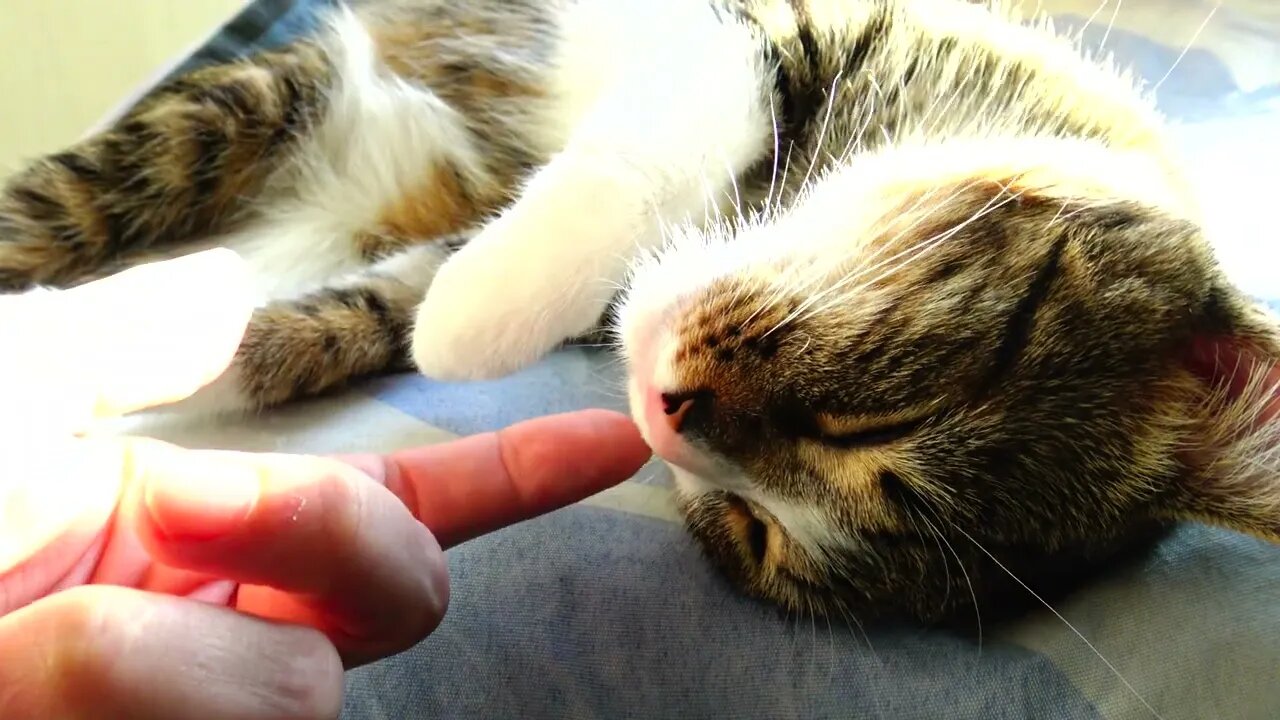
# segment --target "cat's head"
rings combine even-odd
[[[1017,148],[952,147],[889,151],[823,177],[796,205],[733,228],[676,232],[668,249],[637,267],[620,308],[618,331],[628,363],[632,411],[657,453],[674,466],[680,503],[692,532],[715,562],[744,589],[795,610],[834,613],[902,612],[924,620],[941,619],[1025,594],[1011,575],[1042,591],[1115,552],[1131,538],[1183,518],[1212,522],[1273,539],[1280,537],[1280,472],[1268,452],[1276,443],[1269,369],[1279,356],[1273,324],[1224,279],[1196,223],[1178,216],[1178,195],[1148,161],[1074,143],[1032,142]]]

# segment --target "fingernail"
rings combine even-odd
[[[210,453],[186,452],[169,469],[154,468],[146,487],[145,502],[153,522],[167,539],[187,541],[205,541],[224,537],[240,529],[254,509],[261,491],[261,474],[252,464],[236,462],[234,458]]]
[[[372,454],[339,454],[331,457],[355,468],[377,482],[385,484],[387,471],[385,462],[380,456]]]
[[[432,554],[428,571],[431,578],[431,586],[434,591],[431,596],[431,610],[436,613],[438,617],[443,618],[447,611],[451,596],[450,576],[448,558],[444,550],[436,543],[437,550]]]

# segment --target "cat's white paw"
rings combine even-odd
[[[521,242],[504,242],[505,238],[486,237],[487,231],[447,261],[435,277],[416,315],[411,347],[414,363],[425,376],[440,380],[480,380],[504,376],[531,365],[568,339],[589,330],[598,320],[608,303],[608,294],[599,291],[581,260],[567,259],[530,237]]]

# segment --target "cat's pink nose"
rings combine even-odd
[[[664,393],[650,388],[644,395],[645,413],[645,435],[655,453],[667,461],[696,473],[707,471],[706,461],[688,440],[688,435],[692,430],[691,425],[704,421],[711,398],[707,392]]]
[[[675,433],[681,433],[685,419],[689,412],[694,406],[697,399],[696,395],[684,393],[660,393],[660,399],[667,426]]]

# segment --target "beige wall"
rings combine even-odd
[[[244,4],[244,0],[0,0],[0,177],[25,159],[56,149],[72,141],[154,75],[203,40],[222,22]]]

